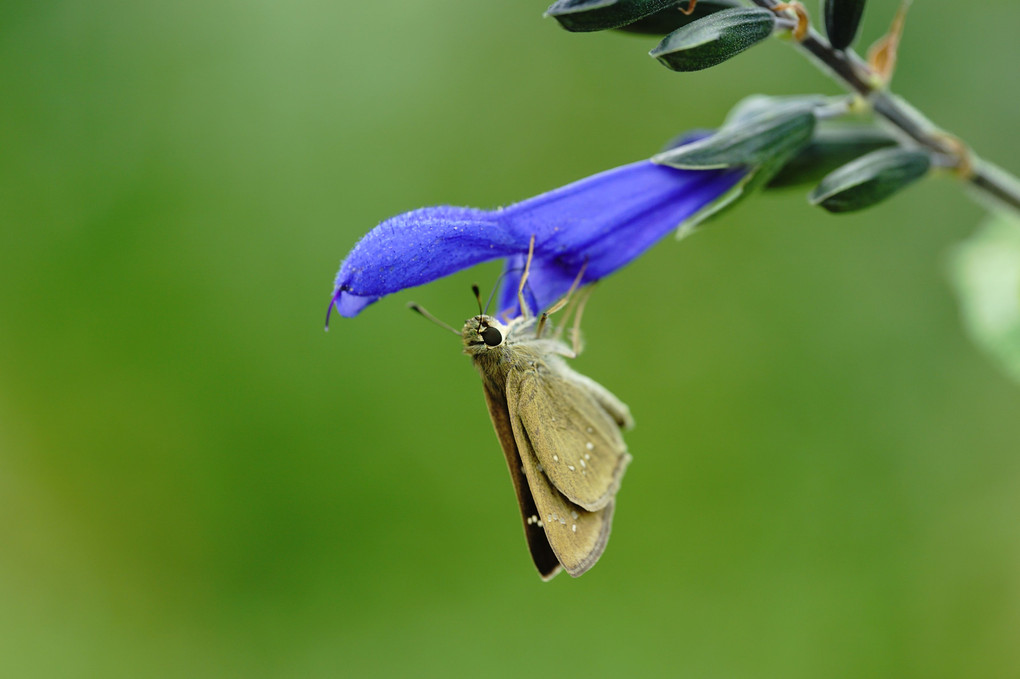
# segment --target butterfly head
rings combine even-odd
[[[462,336],[465,352],[473,356],[496,349],[504,345],[507,337],[508,327],[491,316],[481,314],[467,320],[462,330]]]

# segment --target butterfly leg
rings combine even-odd
[[[573,294],[578,287],[587,267],[587,261],[581,267],[571,286],[568,290],[566,294],[549,309],[543,313],[539,321],[536,332],[536,338],[541,336],[542,331],[550,315],[557,312],[573,300]],[[559,335],[555,336],[558,340]]]
[[[527,318],[530,314],[524,296],[523,292],[529,275],[530,267],[533,258],[535,241],[535,236],[532,234],[529,244],[528,254],[523,273],[520,280],[518,291],[518,299],[522,318]]]
[[[561,349],[558,353],[568,358],[575,358],[580,354],[583,348],[582,336],[580,330],[580,323],[585,305],[593,290],[594,284],[591,284],[580,293],[577,297],[577,301],[573,324],[571,330],[571,350],[567,352]],[[560,328],[555,335],[555,339],[559,339],[565,326],[560,326]]]

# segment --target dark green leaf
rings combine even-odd
[[[924,176],[930,168],[930,156],[923,151],[896,148],[874,151],[843,166],[826,176],[810,195],[809,199],[812,204],[820,205],[830,212],[838,213],[859,210],[876,204]]]
[[[756,166],[780,156],[787,160],[810,141],[815,125],[814,106],[800,102],[781,102],[771,108],[763,108],[750,116],[730,122],[708,137],[663,152],[653,158],[654,162],[684,169],[705,169],[735,166]]]
[[[815,125],[814,110],[820,101],[818,97],[778,98],[754,97],[737,105],[722,128],[710,136],[667,150],[655,157],[653,161],[677,167],[698,168],[739,166],[746,168],[747,173],[740,182],[724,195],[685,221],[679,228],[678,237],[686,236],[708,218],[716,216],[764,186],[786,163],[810,141]]]
[[[682,7],[685,11],[689,4],[689,0],[683,0],[673,5],[620,28],[619,30],[627,32],[663,36],[681,27],[699,19],[722,10],[743,6],[739,0],[698,0],[692,13],[688,15],[680,11]]]
[[[856,35],[865,4],[865,0],[823,0],[823,12],[827,35],[832,46],[837,49],[844,50],[851,45]]]
[[[964,325],[974,341],[1000,362],[1007,372],[1020,382],[1020,222],[1012,215],[998,214],[988,220],[982,228],[958,247],[951,261],[951,276],[959,297]]]
[[[734,8],[720,11],[679,28],[667,36],[649,53],[670,69],[678,71],[694,71],[711,67],[728,59],[770,36],[775,28],[775,16],[771,11],[759,8]]]
[[[775,112],[802,105],[806,109],[816,109],[825,105],[831,100],[820,94],[775,96],[755,94],[746,97],[738,102],[728,113],[724,122],[724,126],[729,126],[757,116],[767,111]]]
[[[896,139],[876,127],[860,125],[834,124],[828,125],[824,123],[816,128],[814,135],[809,144],[802,149],[771,179],[766,188],[783,188],[798,185],[816,183],[828,173],[858,157],[869,152],[897,145]]]
[[[573,32],[588,32],[622,27],[668,8],[674,8],[681,3],[677,0],[558,0],[547,9],[545,15],[553,17],[566,29]]]

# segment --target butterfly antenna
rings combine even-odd
[[[488,315],[488,310],[503,279],[508,275],[522,270],[522,267],[516,267],[514,268],[508,269],[500,273],[491,291],[486,303],[483,314]]]
[[[462,334],[448,324],[440,320],[432,315],[419,305],[416,303],[412,302],[408,304],[408,308],[418,313],[428,320],[442,327],[459,336]]]
[[[477,302],[479,311],[479,315],[485,315],[485,311],[483,308],[480,293],[480,289],[478,284],[472,284],[472,290]]]

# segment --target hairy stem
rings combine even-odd
[[[871,68],[852,50],[843,51],[835,50],[815,29],[809,29],[805,37],[797,45],[846,87],[869,103],[873,111],[896,131],[946,159],[948,164],[980,194],[993,198],[1000,205],[1005,205],[1020,214],[1020,181],[1008,173],[980,159],[962,141],[940,129],[918,111],[869,77]],[[776,0],[752,0],[756,5],[774,11],[780,3]]]

